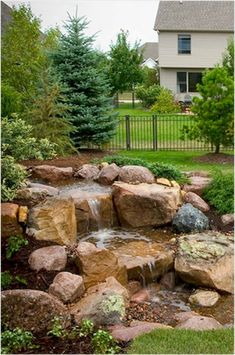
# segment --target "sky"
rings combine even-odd
[[[63,32],[63,24],[67,17],[67,13],[74,16],[77,6],[78,16],[85,16],[90,22],[85,34],[92,35],[96,34],[94,45],[97,49],[108,52],[111,41],[116,42],[117,33],[122,29],[129,31],[129,40],[132,44],[137,40],[143,44],[146,42],[156,42],[158,39],[157,33],[153,29],[155,19],[157,11],[159,0],[33,0],[29,1],[19,0],[4,0],[10,6],[17,5],[23,3],[30,4],[33,14],[41,18],[42,24],[42,30],[58,25]]]

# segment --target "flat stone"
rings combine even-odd
[[[168,179],[164,178],[158,178],[157,181],[157,183],[165,186],[171,187],[172,185],[170,181]]]
[[[1,234],[3,238],[5,238],[11,236],[20,235],[24,232],[22,228],[18,222],[18,217],[19,207],[17,204],[9,203],[1,203]]]
[[[29,182],[28,186],[26,187],[33,188],[37,188],[41,189],[40,188],[44,190],[47,190],[50,195],[53,196],[58,195],[59,193],[59,189],[55,187],[49,185],[38,183]]]
[[[124,166],[120,168],[118,179],[121,181],[128,183],[154,183],[155,179],[154,176],[150,170],[145,167],[139,166],[130,165],[128,166]]]
[[[31,168],[31,173],[33,178],[41,179],[45,181],[54,183],[59,182],[62,180],[71,179],[73,176],[73,171],[72,167],[60,168],[55,166],[45,165],[39,165]]]
[[[209,291],[199,290],[197,291],[189,297],[189,302],[192,304],[204,307],[209,307],[214,306],[217,302],[219,300],[220,296],[217,292],[213,291]]]
[[[184,185],[183,190],[187,192],[193,192],[199,195],[199,196],[202,195],[204,189],[211,183],[212,179],[208,177],[199,176],[195,176],[195,175],[190,177],[190,184],[188,184]]]
[[[200,314],[199,314],[194,311],[182,311],[184,312],[180,312],[176,313],[174,317],[177,322],[180,323],[181,323],[189,319],[194,316],[199,316],[200,318]]]
[[[194,207],[198,209],[203,212],[208,212],[210,209],[210,207],[200,196],[193,192],[187,192],[184,197],[184,202],[189,203]]]
[[[44,269],[48,271],[60,271],[64,269],[65,269],[67,261],[67,254],[64,246],[49,246],[48,247],[44,247],[36,250],[31,253],[28,261],[31,269],[34,270],[38,271]]]
[[[81,276],[73,274],[69,272],[61,272],[57,274],[49,288],[49,293],[58,298],[64,303],[71,303],[76,301],[84,294],[85,290],[83,279]]]
[[[199,331],[214,329],[219,329],[223,327],[218,321],[213,318],[209,317],[199,316],[192,316],[186,320],[179,323],[175,328],[186,329],[201,330]]]

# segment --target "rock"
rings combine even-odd
[[[13,200],[17,202],[17,203],[25,205],[29,207],[32,207],[44,201],[49,197],[54,196],[50,193],[49,193],[47,189],[35,187],[31,188],[27,187],[23,188],[18,190],[15,199]]]
[[[173,290],[174,290],[175,286],[175,272],[173,271],[169,271],[171,272],[168,272],[162,276],[159,282],[161,286],[162,289]]]
[[[57,274],[49,288],[49,293],[58,298],[64,303],[71,303],[78,300],[83,294],[84,294],[85,290],[83,279],[81,276],[73,274],[69,272],[61,272]]]
[[[89,164],[85,164],[79,169],[78,169],[74,175],[74,177],[83,178],[81,179],[90,180],[95,180],[98,178],[100,171],[96,165]]]
[[[88,288],[97,284],[100,282],[104,282],[106,278],[112,276],[116,278],[121,284],[126,285],[127,283],[127,274],[126,267],[120,263],[118,259],[114,253],[110,250],[104,249],[100,249],[96,248],[93,244],[86,242],[81,242],[76,249],[76,262],[83,276],[85,287]]]
[[[24,232],[23,231],[22,227],[19,225],[18,221],[18,217],[19,207],[17,204],[9,203],[1,203],[1,234],[3,238],[5,238],[11,236],[20,235]]]
[[[172,224],[173,228],[178,232],[183,232],[187,233],[191,232],[196,231],[200,232],[204,230],[209,229],[209,221],[207,217],[199,210],[191,205],[192,204],[187,203],[182,206],[176,214],[173,219]]]
[[[173,266],[173,251],[168,249],[164,244],[156,243],[150,243],[143,241],[134,241],[127,244],[117,248],[112,252],[116,255],[120,262],[126,266],[129,281],[130,280],[138,280],[143,282],[143,278],[150,281],[160,276]]]
[[[19,206],[18,221],[21,223],[25,223],[27,222],[28,214],[28,207],[26,206]]]
[[[174,317],[177,322],[180,323],[184,322],[185,321],[194,316],[199,316],[200,318],[200,314],[197,313],[193,311],[182,311],[184,312],[180,312],[176,313]]]
[[[130,166],[124,166],[120,168],[118,180],[128,183],[137,183],[135,182],[142,183],[154,183],[155,179],[154,176],[150,170],[145,167],[139,166],[134,166],[128,165]]]
[[[175,187],[168,187],[157,184],[150,184],[142,183],[137,185],[133,185],[121,182],[117,182],[113,184],[113,190],[114,202],[121,225],[127,227],[158,226],[171,222],[176,213],[177,210],[181,203],[180,189]]]
[[[45,240],[54,242],[61,245],[72,245],[76,243],[77,235],[76,221],[75,214],[75,207],[74,202],[71,197],[62,197],[52,197],[45,201],[34,207],[29,211],[28,225],[28,234],[34,236],[38,240]]]
[[[192,304],[199,306],[206,307],[210,307],[216,304],[220,297],[220,296],[217,292],[213,291],[209,291],[199,290],[197,291],[189,297],[189,302]]]
[[[226,215],[222,215],[221,218],[221,219],[223,226],[226,226],[230,224],[234,224],[234,214],[224,214]]]
[[[142,303],[150,301],[150,295],[149,291],[145,289],[142,289],[133,295],[132,296],[130,300],[132,302],[138,303]]]
[[[170,181],[168,179],[164,178],[158,178],[157,181],[157,183],[165,186],[171,187],[172,185]]]
[[[130,295],[130,297],[142,289],[141,283],[140,282],[135,280],[132,280],[128,282],[127,289]]]
[[[109,166],[109,163],[107,162],[101,162],[100,167],[103,168]]]
[[[233,238],[214,232],[210,232],[206,233],[200,233],[181,237],[178,239],[179,247],[175,262],[175,270],[183,281],[200,286],[204,286],[231,293],[233,293],[233,276],[234,278],[233,259],[234,251]]]
[[[136,321],[136,320],[131,322],[129,327],[123,326],[125,325],[120,325],[110,326],[109,329],[113,338],[119,341],[127,342],[137,337],[138,336],[148,333],[154,330],[155,329],[172,329],[172,327],[159,323],[154,323],[142,321]]]
[[[1,292],[2,298],[2,324],[7,327],[5,328],[14,329],[18,327],[25,330],[36,332],[45,332],[51,328],[54,317],[61,317],[62,325],[66,326],[69,322],[69,318],[65,305],[56,298],[48,294],[48,293],[36,290],[26,289],[21,289],[19,290],[9,290]]]
[[[36,188],[46,190],[48,191],[48,196],[55,196],[59,194],[59,189],[51,186],[49,185],[42,184],[38,183],[29,182],[27,187],[34,189],[38,189]]]
[[[175,328],[186,329],[201,330],[217,329],[222,328],[222,326],[218,321],[211,317],[197,316],[192,316],[186,320],[179,323]]]
[[[38,271],[44,269],[48,271],[60,271],[64,269],[65,269],[67,261],[67,254],[64,246],[55,246],[50,246],[41,248],[34,251],[30,254],[29,259],[28,261],[31,269],[34,270]]]
[[[187,192],[184,197],[184,202],[189,203],[194,207],[198,209],[203,212],[208,212],[210,209],[210,207],[200,196],[193,192]]]
[[[180,188],[180,186],[175,180],[171,180],[173,181],[170,181],[172,187],[175,187]]]
[[[93,321],[95,325],[107,325],[116,324],[121,322],[125,315],[125,308],[128,304],[128,298],[129,296],[127,290],[113,277],[108,277],[105,282],[95,286],[88,289],[87,292],[83,298],[70,309],[71,313],[74,317],[76,323],[78,324],[84,319],[89,319]]]
[[[56,182],[60,182],[61,180],[70,179],[73,177],[73,171],[72,167],[60,168],[55,166],[45,165],[39,165],[31,168],[31,173],[33,178],[41,179],[45,181],[54,183]]]
[[[120,168],[114,163],[112,164],[111,164],[102,168],[102,170],[101,170],[98,178],[98,182],[104,185],[111,185],[117,178],[119,174]]]
[[[201,195],[204,189],[211,183],[212,179],[208,177],[198,176],[191,176],[190,179],[190,184],[188,184],[184,185],[183,190],[187,192],[193,192],[199,195]]]

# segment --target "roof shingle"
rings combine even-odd
[[[156,60],[158,57],[158,43],[156,42],[147,42],[140,46],[139,49],[141,52],[142,50],[143,56],[144,61],[150,58],[154,60]]]

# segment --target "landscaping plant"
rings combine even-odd
[[[1,272],[1,289],[4,290],[9,288],[12,283],[14,278],[13,277],[9,271],[3,271],[5,272]]]
[[[14,254],[20,250],[23,246],[27,246],[29,241],[22,236],[12,236],[7,239],[6,250],[6,257],[7,259],[11,259]]]
[[[95,354],[116,354],[120,352],[120,348],[117,344],[113,337],[107,331],[99,329],[96,333],[93,334],[92,341],[92,346]]]
[[[158,99],[158,97],[161,91],[161,89],[160,85],[158,85],[154,84],[154,85],[148,87],[142,86],[138,86],[136,89],[136,96],[141,102],[143,107],[146,108],[150,108]]]
[[[67,333],[62,324],[62,318],[60,317],[55,316],[52,321],[52,323],[50,331],[48,331],[47,335],[51,335],[55,337],[62,338],[66,336],[67,334]]]
[[[180,107],[179,105],[175,103],[173,94],[172,93],[170,90],[163,87],[161,87],[160,91],[157,98],[156,103],[151,107],[151,111],[154,113],[163,114],[180,113],[181,111]]]
[[[32,333],[28,331],[25,331],[19,328],[17,328],[13,330],[6,330],[1,333],[1,350],[3,354],[13,354],[19,351],[25,351],[35,349],[39,347],[33,343],[34,338]]]

